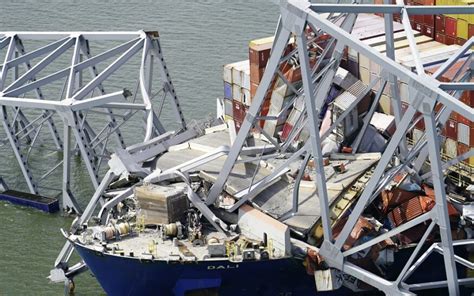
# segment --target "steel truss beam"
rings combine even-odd
[[[41,183],[53,175],[58,168],[62,167],[63,173],[62,191],[63,195],[63,208],[77,212],[81,210],[71,190],[71,161],[75,152],[80,154],[94,188],[99,186],[101,178],[101,164],[109,159],[113,148],[125,149],[127,142],[119,127],[132,120],[137,112],[146,115],[143,140],[147,141],[166,132],[158,115],[154,113],[152,100],[157,87],[163,95],[161,100],[169,100],[182,131],[186,131],[186,126],[179,102],[164,59],[157,32],[0,32],[0,50],[5,50],[5,58],[1,65],[0,78],[0,117],[8,139],[16,157],[29,189],[32,193],[40,193]],[[39,173],[31,168],[27,157],[32,153],[40,153],[39,142],[42,146],[51,141],[40,131],[46,122],[56,151],[63,151],[63,158],[60,162],[54,161],[47,165],[43,163],[46,173]],[[135,67],[135,73],[128,72],[129,76],[135,74],[139,84],[138,93],[132,94],[124,87],[107,91],[103,85],[109,85],[110,77],[124,67]],[[114,41],[117,45],[101,53],[92,53],[91,44],[98,44],[104,41]],[[106,114],[108,119],[105,125],[87,114],[101,110]],[[58,92],[53,85],[59,82],[63,83],[63,88],[59,94],[51,95],[52,91]],[[63,122],[62,133],[56,126],[55,119]],[[36,115],[31,119],[36,110],[40,110],[42,115],[39,119]],[[42,46],[29,50],[28,46],[40,43]],[[155,67],[159,68],[155,79],[152,74]],[[141,63],[137,64],[132,61],[137,55]],[[115,138],[117,144],[113,145],[108,138]],[[86,81],[86,70],[90,78]],[[98,66],[105,67],[101,72]],[[33,91],[36,96],[29,96]],[[137,138],[129,140],[135,142]],[[68,64],[64,65],[65,58]]]
[[[450,113],[454,111],[473,121],[474,117],[472,108],[459,101],[460,93],[448,93],[449,90],[473,90],[474,84],[469,82],[441,83],[435,79],[467,52],[472,45],[472,39],[453,57],[446,62],[436,74],[431,77],[425,74],[408,19],[408,14],[462,13],[474,13],[474,7],[406,7],[401,0],[395,5],[364,5],[314,4],[301,0],[281,1],[281,13],[270,58],[258,89],[240,130],[229,152],[220,174],[208,193],[206,204],[212,205],[222,192],[227,180],[239,158],[252,130],[258,122],[261,106],[274,78],[280,76],[280,65],[289,58],[283,54],[291,35],[296,38],[299,65],[301,67],[307,124],[311,135],[308,141],[295,155],[303,156],[307,153],[311,154],[316,165],[316,186],[321,207],[321,216],[324,233],[324,241],[319,251],[329,265],[353,276],[391,295],[410,294],[407,289],[446,285],[453,296],[459,294],[459,286],[465,280],[458,280],[456,272],[456,258],[454,254],[442,171],[444,167],[440,159],[440,137],[438,127],[444,125]],[[383,89],[389,84],[394,97],[393,104],[395,110],[396,129],[364,190],[356,203],[348,220],[337,238],[333,240],[328,203],[328,193],[325,184],[322,161],[318,114],[325,100],[341,58],[342,52],[348,46],[376,63],[384,70],[382,87],[364,120],[363,130],[367,128]],[[424,163],[427,156],[430,160],[431,172],[436,199],[436,207],[432,211],[359,246],[342,252],[342,247],[365,209],[393,178],[398,172],[409,172],[417,176],[422,175],[420,163]],[[421,223],[429,219],[433,221],[409,261],[396,281],[388,281],[347,261],[348,256]],[[442,250],[448,282],[409,286],[403,283],[418,252],[435,225],[439,227],[441,238],[440,246]],[[385,13],[387,44],[387,56],[383,55],[351,36],[351,30],[358,13],[376,13]],[[401,13],[403,23],[416,66],[415,74],[394,61],[393,33],[391,23],[393,13]],[[324,32],[332,38],[326,66],[322,69],[310,67],[307,38],[303,32],[309,26],[317,34]],[[405,143],[405,135],[414,125],[415,112],[421,112],[427,126],[425,137],[412,148]],[[255,181],[255,187],[250,187],[230,211],[236,210],[242,203],[251,199],[253,190],[268,184],[273,177],[285,171],[286,162],[268,177]],[[396,86],[398,81],[407,82],[411,90],[408,109],[402,115],[400,91]],[[343,19],[340,27],[318,13],[343,14]],[[437,114],[432,111],[437,102],[445,107]],[[388,170],[395,157],[402,162]],[[357,137],[355,151],[362,139]],[[298,206],[294,204],[291,214],[297,211]],[[307,156],[302,165],[303,170],[308,160]],[[292,202],[297,203],[299,199],[295,195]],[[274,145],[276,150],[282,152],[280,146]],[[325,136],[335,128],[334,123]],[[267,116],[265,120],[273,119]]]

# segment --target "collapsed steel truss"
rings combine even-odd
[[[400,0],[394,5],[349,5],[313,4],[300,0],[289,0],[281,3],[281,16],[277,29],[270,59],[253,102],[217,180],[210,190],[206,203],[213,204],[221,193],[232,169],[238,158],[251,130],[258,122],[261,108],[274,76],[278,74],[280,65],[284,59],[284,50],[292,34],[295,36],[302,75],[306,112],[310,129],[310,140],[296,154],[310,153],[315,159],[317,191],[321,206],[324,241],[319,251],[329,265],[373,286],[390,295],[410,294],[410,289],[448,286],[451,295],[459,295],[459,285],[473,283],[474,279],[457,279],[456,262],[473,269],[473,263],[454,255],[453,245],[472,244],[472,240],[452,241],[443,173],[444,165],[440,158],[440,136],[438,128],[446,123],[450,113],[454,111],[474,121],[473,109],[458,100],[463,90],[474,90],[474,83],[440,83],[436,79],[465,54],[474,43],[473,37],[454,55],[442,65],[432,77],[426,75],[418,52],[408,16],[412,14],[439,14],[444,13],[459,14],[474,13],[474,7],[408,7]],[[353,49],[379,65],[384,71],[381,76],[382,83],[373,104],[377,104],[383,90],[389,84],[394,95],[393,104],[396,121],[396,130],[364,191],[357,202],[346,224],[337,239],[333,239],[321,147],[322,140],[329,132],[320,137],[318,115],[326,98],[346,47]],[[398,173],[405,172],[420,180],[420,170],[428,157],[430,162],[432,180],[436,196],[436,207],[431,211],[413,220],[359,246],[342,252],[341,248],[366,207]],[[431,224],[395,282],[389,281],[347,261],[346,257],[430,219]],[[426,239],[436,224],[439,228],[441,242],[431,247],[443,254],[447,281],[408,285],[403,282],[426,258],[426,254],[414,262]],[[382,55],[353,37],[350,33],[358,13],[384,13],[387,56]],[[394,40],[392,27],[393,13],[400,13],[405,31],[416,65],[416,74],[394,62]],[[321,34],[326,33],[333,39],[328,47],[332,55],[327,65],[321,68],[318,62],[312,69],[309,64],[307,39],[304,32],[307,27]],[[416,111],[422,112],[426,127],[426,134],[412,148],[406,145],[406,133],[411,129]],[[411,89],[408,109],[402,115],[400,95],[397,85],[398,80],[406,81]],[[401,163],[386,170],[394,155],[398,155]],[[443,108],[438,112],[434,112],[435,103],[443,104]],[[335,13],[344,20],[336,25],[334,20]],[[365,121],[364,129],[374,110],[373,105]],[[460,160],[472,155],[471,151],[455,160]],[[469,56],[467,64],[470,68],[473,57]],[[252,197],[251,191],[259,188],[249,188],[248,198]],[[284,163],[274,174],[286,168]],[[319,13],[330,13],[327,19]],[[330,130],[337,126],[335,122]]]
[[[133,119],[135,114],[144,114],[144,141],[166,132],[159,115],[153,110],[152,101],[155,96],[160,95],[162,99],[160,113],[166,97],[170,97],[179,127],[184,130],[186,126],[174,88],[162,54],[158,32],[139,32],[63,32],[57,33],[35,32],[0,32],[0,50],[4,50],[4,60],[0,67],[0,116],[7,138],[3,143],[10,143],[29,189],[33,193],[38,194],[45,188],[43,182],[62,166],[62,186],[63,208],[80,213],[81,210],[71,190],[71,161],[75,151],[80,154],[94,188],[97,189],[101,179],[100,167],[103,162],[109,159],[114,147],[108,140],[114,136],[116,140],[115,147],[123,148],[133,143],[126,143],[126,137],[121,131],[122,126]],[[63,152],[62,160],[42,163],[43,174],[39,175],[30,165],[29,156],[34,148],[44,153],[52,137],[52,151]],[[112,75],[125,68],[132,81],[138,80],[131,90],[125,90],[121,83],[119,87],[108,82]],[[153,92],[153,68],[158,67],[161,83],[157,92]],[[30,50],[26,49],[28,43],[41,44]],[[106,116],[108,120],[100,122],[97,116]],[[106,50],[108,42],[115,42],[113,47]],[[42,129],[46,125],[50,133],[43,134]],[[95,45],[101,52],[91,52]],[[52,93],[43,91],[49,88],[56,91]],[[57,119],[64,122],[58,128]],[[141,140],[134,137],[133,141]],[[106,90],[109,84],[113,85]]]
[[[456,263],[472,269],[473,263],[454,255],[453,246],[472,244],[474,240],[461,240],[453,241],[450,228],[443,172],[447,167],[472,155],[472,150],[447,163],[443,163],[440,158],[440,128],[445,124],[451,112],[456,112],[474,121],[473,109],[458,100],[463,90],[474,90],[474,83],[440,83],[436,78],[440,76],[465,54],[474,43],[473,37],[455,54],[442,65],[432,77],[426,75],[418,53],[408,17],[409,14],[474,13],[474,8],[464,7],[407,7],[400,1],[395,5],[344,5],[314,4],[301,0],[290,0],[281,2],[281,14],[270,59],[252,104],[230,149],[220,148],[197,159],[192,160],[174,169],[175,175],[185,178],[186,171],[222,155],[227,155],[225,164],[204,200],[190,200],[216,228],[226,232],[226,224],[214,217],[209,207],[214,204],[222,192],[236,162],[257,162],[261,160],[250,141],[252,131],[259,130],[259,120],[277,120],[259,115],[266,95],[270,91],[273,78],[278,76],[285,80],[279,69],[281,64],[297,53],[302,75],[303,88],[294,92],[304,94],[305,116],[298,127],[308,124],[311,139],[289,157],[269,175],[260,180],[253,180],[248,188],[238,193],[239,200],[227,211],[234,211],[245,202],[250,201],[268,184],[285,172],[289,163],[301,156],[305,157],[300,172],[304,171],[311,156],[315,159],[317,195],[320,201],[324,240],[320,249],[316,249],[328,265],[373,286],[389,295],[410,295],[412,291],[447,286],[451,295],[459,295],[459,286],[473,283],[474,279],[457,279]],[[361,133],[363,136],[385,87],[391,88],[396,126],[396,130],[374,171],[372,176],[355,205],[349,218],[337,239],[333,238],[321,147],[321,143],[363,97],[357,98],[323,135],[319,134],[319,115],[347,46],[367,57],[384,69],[381,77],[371,82],[367,88],[368,92],[378,81],[381,85],[365,118]],[[436,208],[367,242],[344,251],[342,247],[366,207],[395,176],[402,173],[417,181],[431,178],[436,196]],[[181,143],[196,135],[197,131],[190,130],[177,136],[165,134],[150,141],[121,150],[112,159],[110,168],[84,213],[73,224],[71,232],[75,232],[90,219],[95,209],[101,202],[105,204],[99,215],[102,225],[106,222],[107,211],[132,194],[132,189],[125,190],[106,200],[105,192],[110,183],[123,173],[148,175],[144,180],[148,182],[157,182],[167,178],[170,172],[151,171],[142,168],[144,161],[165,151],[169,146]],[[430,224],[396,281],[389,281],[349,262],[347,257],[428,220]],[[359,13],[384,13],[387,50],[386,57],[356,39],[350,34]],[[443,254],[447,281],[416,284],[408,284],[404,282],[433,251]],[[394,41],[392,25],[393,13],[400,13],[408,41],[416,63],[416,74],[394,62]],[[65,268],[73,250],[72,244],[67,242],[57,260],[50,278],[60,280],[64,277],[71,278],[86,267],[80,263],[69,269]],[[310,68],[308,43],[313,42],[304,34],[309,27],[317,35],[327,34],[330,38],[314,66]],[[413,145],[406,144],[406,134],[414,127],[416,111],[422,113],[426,128],[426,134]],[[296,127],[284,143],[273,143],[273,147],[266,147],[267,157],[286,155],[299,130]],[[410,86],[409,108],[402,114],[400,95],[396,81],[403,81]],[[439,227],[441,242],[433,244],[423,255],[419,256],[421,249],[435,226]],[[290,53],[284,54],[288,41],[293,36],[296,40],[297,48]],[[298,211],[298,193],[294,195],[292,215]],[[352,153],[357,153],[360,138],[356,138]],[[431,171],[425,172],[422,168],[428,158]],[[470,54],[465,65],[471,67],[472,57]],[[443,107],[435,113],[434,108],[438,102]],[[296,178],[297,185],[303,176],[301,172]],[[399,161],[393,163],[394,155]]]

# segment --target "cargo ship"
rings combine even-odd
[[[181,131],[164,133],[153,139],[116,152],[109,163],[110,168],[85,211],[64,234],[67,240],[61,256],[68,259],[73,247],[84,261],[70,268],[64,260],[58,260],[52,278],[62,272],[70,284],[77,273],[89,268],[108,295],[346,295],[354,292],[410,295],[424,291],[466,295],[472,291],[473,212],[472,135],[453,132],[453,126],[464,131],[474,120],[470,91],[471,83],[472,37],[463,45],[442,44],[412,29],[407,13],[430,14],[431,10],[411,10],[405,5],[325,5],[294,0],[280,3],[281,17],[274,37],[251,41],[248,60],[224,66],[224,98],[217,100],[217,118],[190,125]],[[468,146],[453,154],[450,140]],[[400,23],[390,19],[395,13],[402,13]],[[471,13],[458,7],[453,13]],[[372,13],[387,13],[382,17]]]

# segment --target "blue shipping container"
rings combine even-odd
[[[224,82],[224,98],[226,99],[230,99],[234,98],[232,96],[232,85],[230,83]]]

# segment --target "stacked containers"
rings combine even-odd
[[[459,14],[455,15],[447,14],[442,14],[438,15],[410,15],[409,18],[413,29],[417,30],[441,43],[449,45],[455,44],[462,45],[472,36],[474,35],[474,16],[467,14]],[[407,0],[405,4],[412,6],[432,6],[434,5],[445,6],[468,5],[474,3],[472,0]],[[375,0],[375,4],[382,4],[384,0]],[[394,15],[394,21],[401,21],[398,16]]]
[[[450,158],[454,158],[467,152],[474,147],[474,122],[470,121],[465,117],[453,111],[442,132],[446,139],[443,146],[443,152]],[[459,78],[463,76],[466,72],[466,67],[460,69],[465,61],[459,61],[454,65],[439,79],[443,82],[448,82],[459,81]],[[460,99],[463,102],[470,107],[474,107],[474,91],[464,91]],[[474,167],[474,157],[470,157],[469,159],[464,160],[464,163]],[[422,121],[421,124],[416,125],[417,133],[422,133],[424,129],[424,125]],[[435,66],[427,69],[428,73],[432,74],[437,70],[439,66]],[[461,74],[455,77],[458,72]]]
[[[450,45],[453,44],[463,45],[468,39],[474,35],[474,16],[467,14],[445,14],[441,15],[437,15],[435,19],[435,37],[437,41]],[[446,6],[446,5],[451,6],[471,4],[470,1],[460,0],[437,0],[435,5]]]
[[[249,60],[242,61],[226,65],[224,67],[223,77],[224,81],[224,107],[225,119],[226,121],[232,119],[236,122],[236,126],[239,128],[243,121],[240,115],[239,110],[246,109],[242,106],[249,104],[250,100],[250,67]],[[236,109],[237,105],[241,107]]]
[[[249,44],[249,50],[250,72],[250,103],[256,93],[258,87],[261,81],[265,69],[269,59],[274,37],[269,37],[253,40]],[[271,93],[267,93],[266,97],[263,104],[261,111],[261,116],[267,116],[269,109],[270,99]],[[263,119],[260,123],[260,126],[263,127],[264,122]]]

